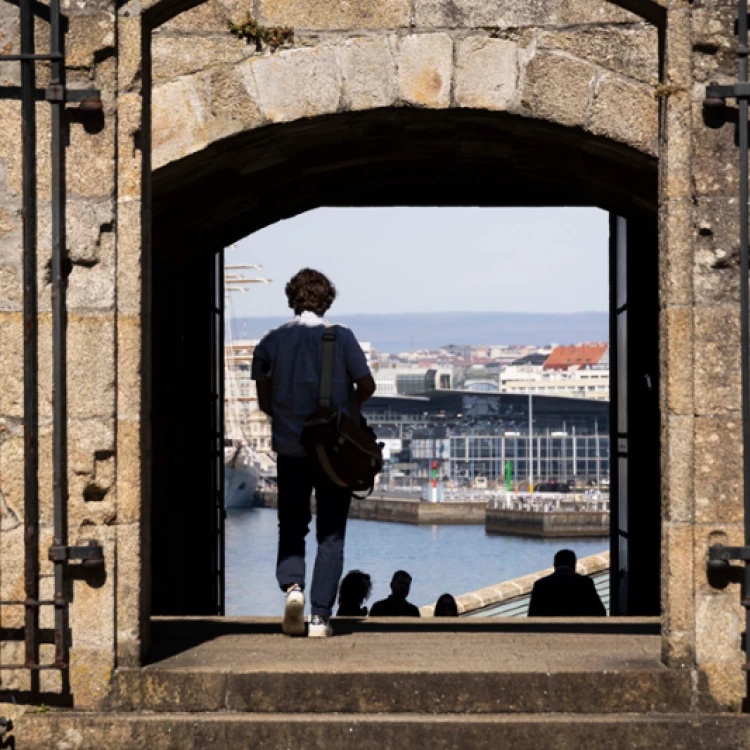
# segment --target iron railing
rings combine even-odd
[[[68,490],[66,348],[66,320],[67,254],[65,230],[65,160],[66,102],[80,102],[84,112],[100,108],[100,97],[96,90],[68,90],[65,84],[64,26],[67,22],[60,9],[60,0],[51,0],[49,9],[30,0],[18,0],[20,19],[20,53],[0,55],[0,62],[17,61],[21,67],[21,87],[0,87],[1,98],[20,98],[22,129],[23,300],[24,480],[24,600],[0,600],[0,607],[19,606],[25,609],[23,636],[25,646],[23,663],[0,664],[0,670],[28,670],[32,673],[31,692],[38,692],[40,670],[67,670],[70,635],[68,625],[69,602],[65,590],[67,563],[77,559],[88,565],[103,564],[103,549],[94,539],[84,546],[69,546],[67,516]],[[54,594],[52,599],[41,600],[39,594],[39,425],[37,238],[37,136],[36,103],[39,99],[48,101],[51,108],[50,152],[51,178],[53,393],[53,510],[54,540],[47,554],[54,567]],[[53,638],[55,654],[52,662],[40,663],[40,640],[47,641],[39,626],[40,607],[53,607],[55,612]],[[34,25],[36,15],[48,16],[50,32],[49,53],[37,54],[35,50]],[[36,64],[41,61],[50,63],[50,85],[44,89],[36,88]],[[12,629],[0,630],[6,640],[16,640],[20,634]]]

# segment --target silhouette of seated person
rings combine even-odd
[[[533,587],[528,614],[529,617],[577,617],[606,616],[606,610],[596,590],[593,579],[575,572],[577,558],[573,551],[565,549],[557,552],[554,558],[554,573],[536,581]]]
[[[337,611],[337,616],[365,617],[368,613],[368,609],[363,603],[369,598],[372,588],[371,576],[359,570],[351,570],[342,580],[339,590],[339,607]]]
[[[439,598],[436,603],[433,615],[435,617],[458,617],[459,613],[457,603],[454,597],[448,593],[444,593]]]
[[[386,598],[375,603],[371,609],[370,616],[375,617],[420,617],[419,609],[413,604],[407,601],[411,586],[412,578],[406,571],[400,570],[394,573],[391,583],[391,595]]]

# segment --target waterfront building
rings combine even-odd
[[[427,481],[435,470],[440,481],[449,483],[454,489],[484,487],[521,489],[542,482],[557,482],[579,487],[608,485],[610,469],[609,403],[562,397],[514,394],[480,393],[469,391],[435,391],[417,395],[375,396],[362,410],[380,439],[399,441],[400,450],[392,452],[381,479],[381,484],[392,488],[417,486]]]

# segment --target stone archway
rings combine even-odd
[[[549,0],[497,3],[492,0],[404,0],[336,2],[256,0],[262,23],[295,26],[295,49],[257,55],[228,37],[212,51],[210,36],[223,34],[226,16],[246,12],[240,1],[145,0],[68,8],[69,80],[102,90],[101,130],[89,134],[76,124],[70,130],[68,230],[71,248],[69,368],[74,375],[69,423],[71,442],[71,538],[96,536],[105,548],[107,585],[93,591],[77,584],[71,614],[73,636],[71,685],[79,706],[96,707],[108,699],[114,667],[139,664],[150,636],[149,490],[150,432],[142,427],[150,414],[147,355],[150,348],[152,196],[187,167],[201,169],[201,159],[245,138],[267,138],[267,154],[275,149],[275,133],[331,120],[366,124],[372,117],[445,115],[444,120],[485,114],[530,128],[538,123],[577,141],[583,155],[596,146],[612,164],[659,155],[660,346],[662,381],[663,646],[665,663],[707,676],[710,695],[727,705],[743,692],[739,638],[741,614],[735,585],[720,591],[709,585],[703,565],[707,547],[714,539],[738,544],[742,538],[739,441],[720,439],[738,431],[739,367],[733,344],[738,323],[734,258],[736,187],[731,127],[707,131],[699,113],[704,81],[734,78],[734,8],[650,0],[618,0],[617,7],[597,0]],[[21,355],[20,198],[20,125],[15,102],[2,101],[2,131],[17,134],[0,142],[0,418],[0,484],[8,509],[20,520],[23,496],[18,472]],[[20,585],[19,528],[4,532],[0,554],[3,592]],[[151,150],[152,74],[160,77],[154,89],[155,116],[164,102],[173,101],[175,116]],[[640,103],[654,111],[661,101],[658,134],[655,121],[635,139],[628,119]],[[303,91],[295,101],[276,101],[264,84],[276,76]],[[308,72],[314,68],[330,83],[318,86],[313,108],[299,110]],[[639,55],[660,43],[662,55],[645,78],[636,73]],[[0,30],[13,48],[18,29],[13,13],[0,15]],[[226,239],[251,220],[239,210],[225,218]],[[103,501],[88,501],[83,490],[93,481],[109,490]],[[151,54],[152,35],[157,27],[166,68],[159,72],[159,53]],[[50,398],[45,354],[40,361],[45,409]],[[310,206],[290,191],[287,214]],[[471,186],[478,157],[454,185]],[[41,161],[40,201],[49,200],[45,163]],[[497,61],[497,66],[476,65],[474,75],[459,80],[479,58]],[[660,26],[660,34],[646,28],[623,7]],[[47,498],[51,487],[43,453],[41,480]],[[624,41],[640,32],[651,42],[631,46]],[[194,105],[194,118],[178,122],[177,112]],[[509,58],[517,63],[515,83],[508,87]],[[18,85],[3,66],[2,86]],[[424,61],[441,76],[422,75]],[[349,66],[354,58],[384,62]],[[154,208],[170,212],[156,193]],[[5,660],[19,650],[3,644]],[[715,478],[719,472],[734,479],[724,484]],[[580,93],[560,98],[560,87]],[[326,199],[335,200],[333,179]],[[386,71],[398,74],[385,86]],[[40,246],[41,266],[49,249]]]
[[[368,32],[344,30],[296,38],[295,47],[259,51],[225,32],[226,7],[211,2],[172,19],[151,34],[151,161],[153,328],[161,343],[154,353],[153,445],[168,453],[169,433],[189,434],[177,401],[208,403],[207,381],[194,383],[178,393],[157,374],[169,371],[169,362],[189,362],[190,330],[201,326],[194,310],[210,305],[195,302],[208,292],[210,253],[264,225],[321,205],[597,205],[655,226],[657,197],[658,37],[656,28],[609,5],[603,18],[588,24],[573,4],[512,13],[502,30],[473,27],[457,31],[439,26],[447,20],[437,13],[436,29],[384,29],[371,17]],[[192,528],[182,519],[179,545],[165,544],[166,529],[199,485],[194,473],[201,460],[188,443],[180,443],[184,472],[161,460],[153,463],[154,563],[154,600],[159,614],[212,613],[213,602],[196,598],[196,585],[183,589],[177,582],[187,569],[193,582],[211,574],[208,559],[197,552],[211,546],[200,539],[209,517],[196,511],[189,514],[204,519]],[[177,325],[181,344],[169,349],[163,331]],[[192,320],[184,331],[174,320]],[[342,23],[326,17],[318,23]]]

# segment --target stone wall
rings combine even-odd
[[[68,230],[70,254],[69,330],[71,542],[96,538],[105,548],[106,577],[73,581],[71,683],[77,707],[94,707],[106,701],[114,666],[138,664],[145,639],[149,574],[147,548],[148,446],[140,422],[147,412],[149,316],[149,170],[163,168],[249,130],[267,129],[271,141],[274,125],[324,115],[384,108],[471,109],[505,113],[525,122],[546,121],[660,158],[660,212],[663,517],[663,599],[664,659],[672,667],[699,668],[707,705],[733,706],[742,693],[741,613],[737,583],[707,581],[705,554],[711,541],[742,542],[738,335],[737,159],[732,121],[712,130],[704,124],[701,102],[707,80],[734,80],[734,0],[669,0],[664,77],[657,87],[656,31],[633,16],[600,0],[350,0],[208,1],[180,15],[178,0],[68,2],[68,81],[71,86],[95,85],[102,91],[103,119],[95,124],[72,117],[68,153]],[[0,598],[22,597],[22,382],[20,162],[20,104],[0,99],[0,335]],[[51,533],[49,240],[48,105],[39,103],[41,469],[42,559]],[[261,24],[294,26],[294,45],[271,53],[229,35],[226,18],[240,21],[251,5]],[[18,24],[16,7],[4,2],[0,6],[0,51],[18,50]],[[22,690],[29,682],[25,674],[0,672],[0,689]],[[18,85],[18,65],[0,63],[0,85]],[[3,607],[1,628],[20,626],[22,613]],[[17,661],[20,645],[0,643],[0,659]],[[43,558],[42,596],[50,596],[50,566]],[[144,57],[142,41],[153,37],[153,55]],[[148,24],[161,17],[170,19],[152,33]],[[57,676],[45,676],[45,687],[55,689]],[[36,26],[41,50],[46,26]],[[153,150],[148,118],[153,110]],[[39,65],[40,85],[48,73]]]
[[[260,2],[257,17],[262,24],[294,27],[294,42],[286,48],[257,50],[255,45],[228,34],[227,20],[241,21],[247,13],[242,4],[211,0],[159,27],[153,34],[153,165],[156,169],[227,137],[246,130],[305,117],[386,107],[471,108],[507,112],[581,128],[655,155],[657,136],[657,102],[652,92],[658,78],[657,29],[606,3],[559,2],[463,3],[411,2],[355,3]]]

